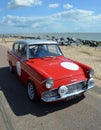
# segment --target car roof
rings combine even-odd
[[[28,45],[41,44],[59,44],[57,42],[49,40],[43,40],[45,39],[41,40],[31,40],[27,39],[29,40],[25,39],[27,40],[21,40],[14,42],[17,43],[15,42],[20,43],[24,43]]]

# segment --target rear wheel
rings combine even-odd
[[[28,82],[27,90],[28,96],[31,101],[37,101],[38,98],[35,87],[31,82]]]
[[[12,74],[13,72],[13,67],[11,62],[9,62],[9,70]]]

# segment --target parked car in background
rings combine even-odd
[[[21,41],[17,41],[13,43],[12,50],[11,50],[7,52],[9,67],[10,72],[15,72],[21,79],[24,83],[27,89],[28,97],[29,95],[30,100],[34,101],[38,99],[40,99],[45,102],[51,102],[58,101],[66,99],[69,100],[76,97],[81,95],[88,90],[94,87],[94,80],[93,78],[94,72],[92,68],[88,66],[78,62],[65,57],[64,56],[57,42],[46,40],[23,40]]]

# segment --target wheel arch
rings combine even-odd
[[[27,82],[27,86],[29,82],[31,82],[35,88],[35,89],[38,95],[38,91],[36,85],[31,78],[28,78]]]
[[[14,70],[12,62],[10,60],[8,61],[9,65],[9,69],[11,73],[14,73]]]
[[[7,61],[9,62],[7,63],[12,64],[12,61],[10,60]]]

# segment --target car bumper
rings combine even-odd
[[[41,97],[42,101],[47,102],[52,102],[59,101],[64,99],[69,100],[81,95],[83,93],[94,87],[94,79],[92,78],[87,81],[80,82],[78,83],[74,83],[76,84],[66,86],[68,89],[69,87],[69,92],[61,96],[58,92],[58,89],[53,90],[45,92],[42,94],[42,99]],[[86,84],[86,85],[83,84],[87,83]]]

